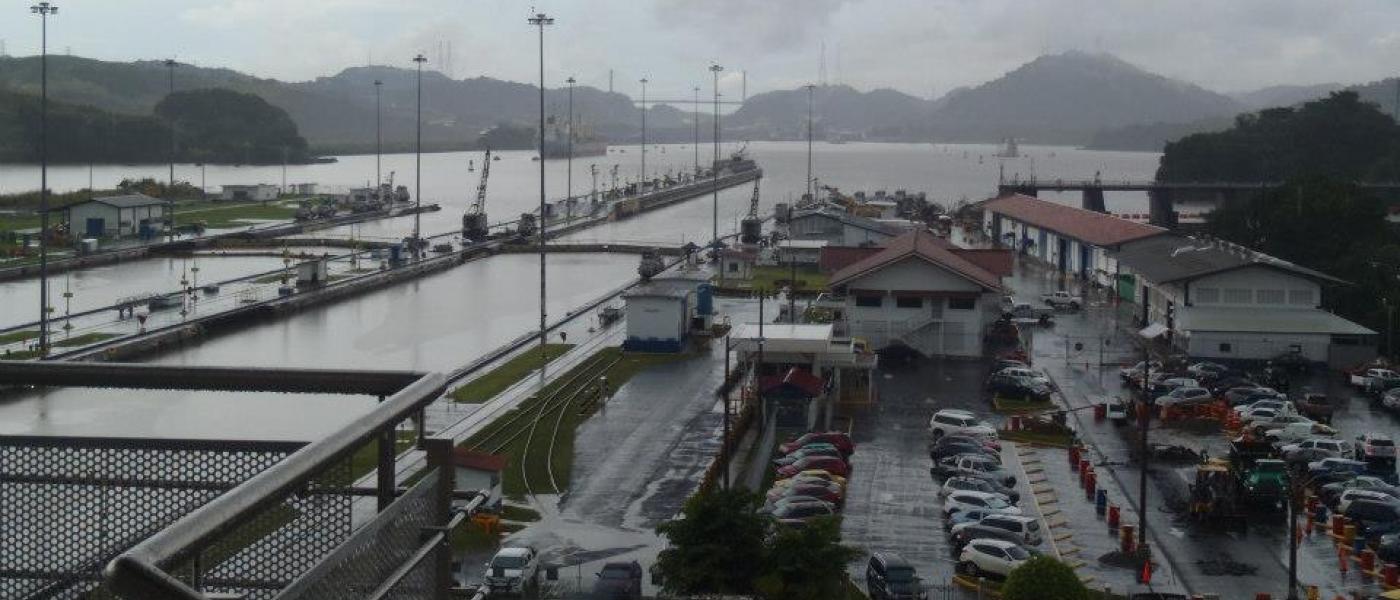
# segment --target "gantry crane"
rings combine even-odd
[[[492,158],[490,149],[486,149],[481,176],[477,188],[476,199],[462,219],[462,234],[464,241],[478,241],[485,240],[489,234],[489,225],[485,208],[487,187]]]
[[[755,183],[749,209],[748,215],[741,221],[740,236],[740,242],[746,244],[758,244],[762,236],[762,219],[758,216],[760,193],[760,189],[759,184],[762,179],[756,179]]]

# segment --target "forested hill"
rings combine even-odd
[[[180,162],[251,164],[294,163],[310,161],[307,144],[286,112],[254,95],[219,89],[181,91],[158,102],[153,113],[142,115],[122,114],[88,106],[50,100],[48,108],[48,160],[57,163],[120,163],[163,162],[169,159],[171,118],[175,124],[175,159]],[[38,162],[40,158],[41,130],[39,96],[0,89],[0,162]]]
[[[1374,104],[1363,102],[1355,91],[1343,91],[1297,107],[1274,108],[1239,115],[1230,129],[1218,132],[1193,134],[1167,144],[1156,175],[1158,181],[1279,181],[1298,176],[1323,176],[1349,181],[1382,180],[1391,182],[1400,178],[1400,126]]]

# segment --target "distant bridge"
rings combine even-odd
[[[1030,180],[1002,180],[998,186],[999,195],[1018,193],[1036,197],[1041,191],[1058,192],[1080,192],[1082,196],[1081,206],[1088,210],[1107,213],[1103,192],[1139,191],[1148,193],[1149,201],[1149,222],[1155,225],[1171,228],[1178,225],[1176,202],[1186,200],[1198,203],[1210,203],[1218,206],[1242,199],[1253,193],[1281,187],[1286,183],[1282,181],[1245,182],[1170,182],[1090,179],[1078,180],[1056,179],[1034,179]],[[1400,182],[1354,182],[1363,189],[1400,193]]]

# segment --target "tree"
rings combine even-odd
[[[664,590],[673,594],[746,594],[752,592],[754,581],[763,569],[765,541],[770,520],[757,513],[758,497],[744,490],[727,490],[710,490],[694,496],[688,500],[679,519],[664,523],[657,527],[657,533],[668,538],[669,547],[660,553],[655,567],[662,576]]]
[[[1007,577],[1001,589],[1002,600],[1088,600],[1088,589],[1069,566],[1049,556],[1036,556],[1015,569]]]
[[[858,550],[841,544],[838,518],[821,518],[809,522],[801,528],[780,527],[769,540],[763,574],[757,579],[756,586],[763,597],[773,600],[799,600],[832,596],[832,590],[840,590],[846,578],[845,566],[860,554]]]

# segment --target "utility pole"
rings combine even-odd
[[[1148,428],[1151,406],[1151,401],[1149,387],[1151,358],[1150,349],[1152,338],[1143,338],[1143,376],[1141,385],[1142,401],[1139,405],[1140,448],[1139,508],[1138,506],[1139,517],[1138,546],[1146,549],[1147,537],[1147,484],[1149,465]]]
[[[712,238],[711,247],[717,251],[719,246],[718,229],[718,175],[720,132],[718,78],[723,67],[717,64],[713,64],[708,68],[712,72],[713,82],[713,131],[714,135],[713,144],[712,187]]]
[[[376,109],[376,180],[374,196],[381,201],[384,199],[381,196],[382,177],[381,173],[382,145],[382,122],[381,99],[382,80],[377,79],[372,83],[375,87]]]
[[[646,85],[649,79],[645,78],[640,79],[641,89],[641,179],[641,186],[638,191],[639,194],[645,192],[646,182],[648,179],[646,168],[646,115],[647,111],[646,102]]]
[[[614,93],[614,70],[610,68],[608,78],[608,90],[609,94]]]
[[[40,325],[38,337],[38,351],[40,356],[46,356],[49,344],[48,335],[48,315],[47,240],[49,225],[47,173],[47,16],[57,14],[58,7],[45,1],[31,6],[31,12],[41,17],[41,180],[40,206],[41,224],[39,235],[40,263]]]
[[[554,19],[543,13],[538,13],[527,21],[538,28],[539,66],[539,146],[541,157],[539,164],[539,175],[540,179],[539,192],[538,244],[540,273],[539,284],[540,289],[539,316],[539,345],[541,364],[547,362],[546,344],[547,340],[546,271],[546,253],[545,248],[547,219],[546,221],[545,161],[543,157],[544,145],[545,109],[544,64],[544,27],[553,24]],[[543,366],[541,372],[542,377],[544,373]]]
[[[813,199],[815,198],[813,186],[812,163],[813,137],[813,94],[816,86],[812,84],[805,85],[808,92],[807,139],[807,165],[806,186],[808,197]]]
[[[421,245],[420,232],[422,188],[421,187],[421,153],[422,131],[421,121],[422,105],[422,66],[427,60],[421,52],[412,59],[416,64],[417,77],[416,112],[416,128],[415,169],[416,173],[414,198],[415,202],[414,228],[412,240],[413,256],[419,259]]]
[[[698,145],[700,140],[699,135],[699,118],[700,112],[699,105],[700,101],[699,98],[700,86],[694,86],[694,102],[693,106],[694,122],[694,173],[698,176],[700,172],[698,161]]]
[[[566,209],[571,219],[571,215],[574,195],[572,189],[572,168],[574,133],[574,116],[573,99],[574,87],[576,80],[572,75],[565,81],[568,85],[568,109],[569,113],[567,125],[568,129],[567,150],[566,189],[567,189],[566,199]]]
[[[169,170],[167,192],[167,197],[170,203],[170,214],[168,228],[168,239],[173,241],[175,236],[175,227],[174,190],[175,184],[173,174],[173,166],[175,154],[176,132],[176,124],[173,111],[169,118]],[[166,59],[163,63],[168,69],[169,93],[168,98],[174,95],[173,70],[178,63],[172,59]]]

